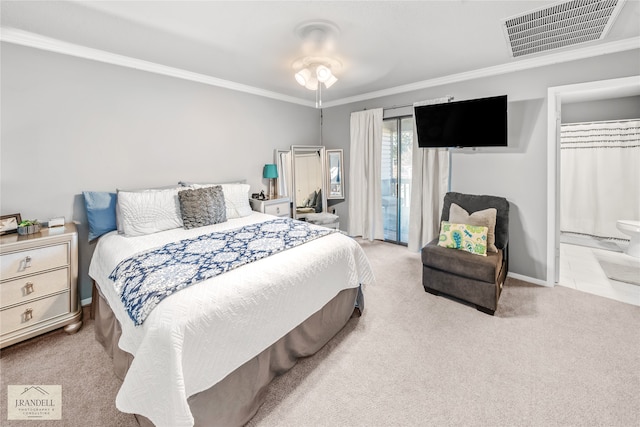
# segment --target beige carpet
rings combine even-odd
[[[273,381],[264,404],[248,426],[529,426],[640,426],[640,308],[563,287],[545,288],[510,279],[506,285],[494,318],[456,301],[425,293],[421,286],[421,266],[419,256],[392,244],[362,242],[377,275],[377,284],[365,287],[366,309],[363,317],[351,320],[341,332],[314,356],[300,361],[291,371]],[[93,338],[93,325],[89,320],[78,334],[70,336],[58,331],[2,350],[0,360],[2,387],[0,425],[38,427],[35,421],[7,422],[7,384],[63,384],[63,420],[43,422],[42,426],[136,426],[133,416],[119,413],[113,403],[120,383],[112,373],[110,361]]]

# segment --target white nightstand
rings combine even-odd
[[[62,227],[49,229],[45,228],[34,234],[28,235],[8,234],[0,237],[0,277],[1,283],[0,294],[1,298],[0,315],[0,348],[13,344],[63,326],[68,334],[76,332],[82,324],[82,312],[79,302],[77,287],[78,265],[77,247],[78,235],[74,224],[67,224]]]
[[[287,197],[279,197],[277,198],[262,200],[250,198],[250,203],[253,210],[256,211],[281,217],[291,217],[291,212],[290,199]]]

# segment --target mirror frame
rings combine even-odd
[[[297,194],[296,187],[296,166],[295,157],[296,153],[312,153],[319,152],[319,158],[321,163],[320,167],[322,176],[320,178],[322,198],[322,206],[323,212],[327,212],[326,182],[325,146],[291,145],[291,163],[292,185],[292,192],[291,196],[293,217],[296,219],[304,218],[306,214],[297,214],[297,205],[296,198]]]
[[[291,158],[291,150],[286,150],[274,149],[274,162],[277,166],[278,176],[276,180],[276,197],[289,197],[292,202],[293,184]],[[282,161],[282,155],[285,155],[289,153],[289,158],[286,164]]]
[[[326,198],[330,200],[343,199],[345,198],[344,193],[344,178],[343,155],[343,149],[325,149],[326,157],[326,183],[327,193]],[[338,173],[340,178],[339,185],[339,191],[332,191],[331,172],[331,160],[332,154],[333,156],[337,155],[339,160]]]

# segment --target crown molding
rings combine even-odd
[[[636,49],[640,49],[640,38],[630,38],[617,41],[595,45],[573,50],[567,50],[551,54],[542,54],[534,58],[516,60],[509,63],[470,71],[422,81],[358,95],[324,103],[324,108],[347,104],[434,87],[476,79],[504,74],[571,61]]]
[[[314,102],[251,86],[202,74],[121,55],[62,41],[37,34],[9,27],[0,27],[0,41],[120,66],[201,83],[309,107],[316,107]],[[640,48],[640,38],[630,38],[622,40],[594,45],[574,50],[565,50],[551,54],[544,54],[531,58],[515,60],[509,63],[417,82],[331,101],[325,102],[322,108],[326,108],[388,96],[480,78],[493,76],[592,57]]]
[[[29,47],[76,57],[144,71],[201,83],[209,85],[269,98],[310,107],[315,107],[315,103],[310,101],[247,85],[206,75],[147,61],[62,41],[37,34],[9,27],[1,27],[0,32],[0,41]]]

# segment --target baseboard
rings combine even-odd
[[[507,277],[510,277],[519,280],[542,286],[549,287],[553,287],[553,285],[551,285],[546,281],[515,273],[509,272],[508,271]]]
[[[80,301],[80,305],[83,306],[87,306],[91,305],[92,299],[92,297],[88,297],[90,298],[83,299]]]

